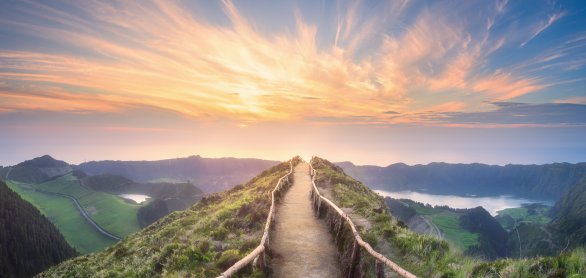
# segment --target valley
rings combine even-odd
[[[189,182],[148,182],[140,183],[119,175],[104,173],[89,176],[77,166],[68,164],[48,156],[42,156],[13,166],[0,168],[2,179],[6,179],[6,184],[25,200],[32,204],[56,226],[70,245],[83,254],[104,250],[121,239],[140,230],[172,212],[186,209],[202,198],[203,193],[200,189]],[[242,175],[254,175],[257,167],[273,163],[258,164],[256,160],[250,160],[256,165],[248,165],[248,160],[240,161],[236,159],[214,160],[219,162],[228,161],[234,165],[223,170],[221,163],[212,163],[215,170],[206,174],[206,180],[220,180],[241,181]],[[158,176],[168,180],[176,176],[168,171],[158,171]],[[198,160],[205,164],[206,158],[197,157]],[[142,201],[136,197],[146,196]],[[199,167],[197,164],[185,167]]]

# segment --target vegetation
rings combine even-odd
[[[174,211],[186,209],[199,200],[203,194],[201,190],[190,183],[169,183],[165,182],[151,183],[138,183],[121,176],[106,174],[83,177],[81,180],[82,184],[94,190],[118,195],[121,194],[143,194],[149,196],[150,200],[138,208],[137,218],[140,227],[145,227],[164,216]]]
[[[523,204],[522,207],[516,208],[508,208],[497,212],[497,216],[495,217],[499,222],[506,230],[510,231],[514,229],[516,224],[527,223],[531,223],[541,225],[546,225],[551,221],[550,214],[551,207],[537,203],[532,204]]]
[[[35,185],[35,189],[47,192],[52,192],[66,194],[75,197],[81,205],[95,222],[107,231],[120,237],[126,236],[139,230],[140,228],[136,217],[139,206],[125,201],[116,195],[95,191],[81,184],[71,173],[41,184]]]
[[[81,253],[87,253],[102,250],[116,242],[100,233],[84,219],[70,199],[63,197],[45,194],[34,190],[34,185],[12,181],[8,181],[7,184],[12,190],[16,192],[25,200],[32,204],[56,226],[67,241],[72,246]]]
[[[568,277],[581,277],[586,275],[586,252],[582,249],[577,249],[571,252],[564,253],[556,257],[536,258],[520,260],[505,259],[492,262],[484,262],[478,259],[468,257],[451,247],[447,242],[432,237],[416,234],[409,230],[389,214],[383,198],[376,194],[361,183],[346,175],[341,168],[321,158],[313,158],[312,163],[317,172],[317,184],[322,188],[332,190],[333,201],[342,207],[350,208],[361,217],[366,219],[372,224],[369,229],[361,228],[359,232],[373,247],[416,275],[423,277]],[[347,255],[347,251],[352,242],[347,233],[338,236],[338,245],[342,253],[342,261]],[[372,260],[366,258],[362,265],[367,277],[372,275]]]
[[[74,249],[69,246],[63,237],[55,227],[33,206],[19,197],[20,196],[8,188],[5,183],[0,181],[0,277],[30,277],[51,266],[76,255],[77,253]]]
[[[81,256],[65,262],[42,273],[39,277],[60,277],[64,276],[87,277],[138,277],[181,276],[212,277],[216,276],[254,249],[259,244],[270,205],[270,193],[276,184],[277,180],[289,171],[289,162],[284,162],[265,171],[245,184],[237,186],[228,191],[207,196],[187,210],[170,214],[149,226],[145,229],[126,238],[122,241],[102,252]],[[240,275],[247,276],[261,275],[247,268]],[[300,158],[295,158],[294,163],[298,162]]]
[[[569,192],[561,199],[557,202],[552,210],[553,219],[553,224],[560,232],[570,239],[570,243],[573,245],[579,245],[583,246],[586,245],[586,178],[585,178],[571,188]]]
[[[8,180],[12,180],[29,183],[38,183],[46,181],[54,177],[62,175],[68,172],[72,171],[72,167],[65,162],[56,160],[50,156],[46,155],[44,156],[25,161],[14,166],[5,168],[5,172],[2,174],[4,179],[9,172]]]

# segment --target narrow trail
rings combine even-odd
[[[285,195],[277,209],[275,228],[271,235],[271,247],[272,257],[271,266],[273,270],[272,277],[342,277],[337,260],[337,251],[332,238],[325,223],[316,217],[309,196],[311,185],[311,179],[309,175],[309,164],[301,163],[295,167],[294,176],[294,183]]]

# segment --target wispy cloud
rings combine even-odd
[[[352,0],[349,5],[342,5],[333,20],[332,39],[323,43],[326,28],[308,19],[300,12],[295,16],[294,29],[268,34],[257,29],[254,20],[241,12],[236,1],[223,0],[220,5],[228,24],[214,24],[209,19],[195,16],[183,3],[172,1],[136,2],[72,2],[69,10],[79,11],[74,13],[42,3],[30,2],[21,5],[20,10],[36,20],[1,19],[2,25],[33,37],[60,44],[60,51],[22,49],[16,50],[0,49],[0,111],[37,110],[60,111],[114,111],[143,106],[167,110],[200,120],[227,120],[246,123],[264,121],[314,121],[375,124],[404,123],[435,124],[430,115],[450,112],[473,111],[487,101],[508,100],[544,89],[549,81],[539,76],[529,75],[512,64],[490,69],[487,64],[492,54],[507,45],[507,37],[493,31],[507,7],[507,1],[499,1],[486,7],[482,14],[487,25],[474,32],[475,22],[454,17],[443,11],[453,9],[452,5],[439,3],[432,7],[425,7],[416,12],[410,11],[411,1],[399,1],[382,5],[379,13],[363,15],[364,3]],[[565,13],[556,13],[537,29],[523,46],[562,17]],[[543,58],[553,62],[555,56]]]
[[[556,12],[549,16],[547,20],[536,27],[534,31],[528,39],[523,42],[520,46],[523,47],[532,40],[544,31],[551,26],[557,21],[563,17],[564,17],[565,13],[566,12]]]

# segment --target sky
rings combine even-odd
[[[149,160],[200,155],[207,157],[250,157],[284,160],[298,154],[307,159],[314,154],[331,160],[380,165],[402,162],[412,164],[439,161],[459,163],[478,162],[492,164],[535,164],[586,161],[586,1],[406,1],[165,1],[0,1],[0,165],[11,165],[46,153],[72,163],[104,159]]]

